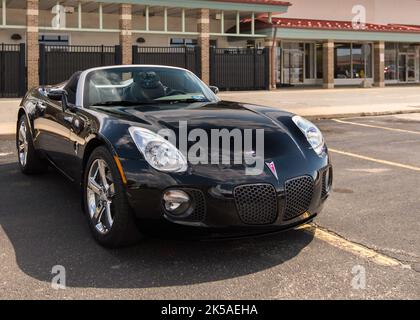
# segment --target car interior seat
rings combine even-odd
[[[151,101],[158,98],[165,96],[165,88],[160,79],[158,75],[154,72],[141,72],[133,75],[133,83],[130,91],[132,97],[136,101]]]
[[[110,79],[114,76],[111,74],[104,75],[99,73],[93,75],[89,82],[89,95],[88,97],[89,101],[89,105],[93,105],[98,103],[112,101],[121,101],[122,99],[121,95],[115,87]]]

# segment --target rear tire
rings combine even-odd
[[[21,170],[24,174],[31,174],[44,172],[47,170],[48,166],[47,162],[38,155],[35,148],[34,148],[32,136],[28,122],[26,116],[22,115],[19,120],[18,123],[16,135],[16,144],[18,155],[18,160],[19,166]]]
[[[88,219],[89,225],[94,237],[99,244],[105,247],[114,248],[132,245],[138,242],[142,237],[137,227],[133,213],[129,205],[119,171],[111,154],[105,147],[101,146],[95,149],[90,156],[85,168],[83,183],[84,210]]]

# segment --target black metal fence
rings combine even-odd
[[[210,84],[218,87],[222,90],[252,90],[269,89],[269,53],[268,49],[249,49],[213,48],[210,49]]]
[[[40,44],[40,84],[45,85],[52,84],[56,84],[66,80],[75,72],[84,70],[89,68],[110,65],[121,64],[121,48],[119,45],[115,46],[91,46],[55,45],[48,45]]]
[[[0,97],[19,97],[25,95],[26,83],[25,56],[25,44],[0,44]]]
[[[210,47],[210,84],[218,87],[222,90],[250,90],[269,89],[269,49],[227,48],[218,48]],[[48,45],[40,44],[40,84],[45,85],[59,83],[68,79],[74,72],[100,66],[121,64],[121,46],[84,46]],[[201,77],[201,52],[200,47],[152,47],[132,46],[132,63],[176,66],[188,69]],[[0,96],[19,96],[25,89],[25,84],[24,49],[23,45],[3,45],[3,50],[0,46],[0,72]]]
[[[187,69],[191,71],[200,77],[201,76],[200,57],[200,47],[145,47],[133,46],[133,64],[142,64],[163,65],[179,67]]]

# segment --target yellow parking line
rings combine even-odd
[[[338,150],[330,148],[328,150],[331,152],[339,154],[356,158],[374,162],[386,165],[397,167],[414,171],[420,171],[420,167],[413,166],[385,160],[378,159],[361,155],[353,153]]]
[[[348,121],[336,119],[331,119],[334,121],[338,123],[348,124],[353,125],[365,127],[381,129],[391,131],[397,132],[408,133],[413,134],[420,135],[420,131],[405,130],[405,129],[392,128],[381,126],[366,124]]]
[[[355,243],[345,239],[334,233],[313,225],[306,224],[296,229],[302,230],[313,235],[317,239],[321,240],[333,246],[362,258],[367,259],[377,264],[382,266],[410,268],[411,266],[402,264],[401,262],[393,258],[384,255],[379,253],[372,249],[366,247],[360,244]]]

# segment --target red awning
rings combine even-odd
[[[320,20],[308,19],[285,18],[273,17],[272,20],[272,25],[268,22],[268,18],[265,16],[257,16],[259,17],[255,20],[259,22],[258,28],[264,28],[272,26],[279,28],[313,29],[321,30],[350,31],[386,32],[405,32],[420,33],[420,26],[396,24],[379,24],[367,23],[364,25],[360,25],[355,28],[351,21]],[[250,19],[242,20],[245,24],[250,22]]]
[[[225,2],[237,3],[250,4],[270,5],[272,5],[277,6],[275,5],[282,6],[289,6],[293,5],[289,2],[284,1],[268,0],[214,0],[212,1]]]

